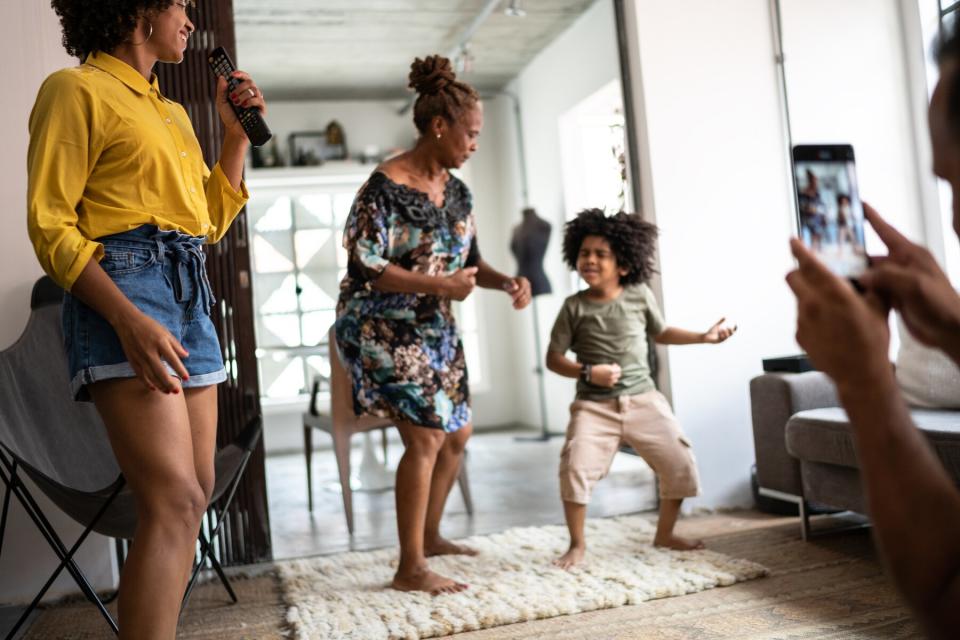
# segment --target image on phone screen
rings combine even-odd
[[[859,197],[853,149],[849,144],[798,145],[793,148],[793,166],[797,195],[798,226],[801,240],[837,275],[843,277],[855,277],[861,275],[867,267],[867,257],[864,241],[864,222],[863,207]]]

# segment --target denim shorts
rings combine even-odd
[[[210,313],[214,300],[205,267],[205,257],[202,249],[205,239],[171,231],[161,231],[154,225],[144,225],[130,231],[99,238],[104,247],[104,256],[99,264],[123,293],[137,308],[166,328],[190,354],[182,361],[190,377],[181,384],[184,388],[208,386],[223,382],[226,376],[220,345]],[[74,397],[78,400],[90,400],[86,385],[108,379],[136,377],[135,373],[128,361],[113,327],[95,311],[68,293],[64,299],[62,318],[64,339]],[[168,364],[167,369],[174,376],[174,371]]]

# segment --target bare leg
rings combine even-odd
[[[446,435],[443,445],[439,452],[432,476],[425,526],[425,555],[429,557],[437,555],[454,555],[458,554],[477,555],[476,551],[468,547],[456,544],[442,537],[439,528],[446,501],[459,472],[466,443],[472,432],[472,425],[467,425],[457,431]]]
[[[122,639],[175,639],[180,604],[194,552],[197,533],[207,503],[194,466],[194,447],[186,401],[183,394],[168,395],[147,390],[138,379],[105,380],[90,386],[90,391],[107,428],[108,436],[121,469],[135,497],[138,517],[137,530],[121,574],[119,602],[120,635]]]
[[[217,387],[215,385],[199,388],[184,389],[185,400],[190,421],[194,456],[194,466],[199,483],[206,496],[208,505],[212,495],[215,483],[215,477],[214,460],[216,452],[216,439],[218,414]]]
[[[213,385],[200,388],[183,389],[190,421],[194,455],[193,462],[197,478],[205,498],[205,508],[209,506],[216,482],[214,461],[216,450],[216,442],[218,411],[217,387]],[[191,554],[187,564],[188,580],[193,568],[196,554]]]
[[[442,431],[398,421],[397,425],[405,445],[405,451],[398,464],[396,475],[396,503],[398,532],[400,540],[400,558],[399,565],[391,586],[402,591],[425,591],[434,595],[461,591],[468,586],[432,572],[428,568],[424,548],[424,531],[428,501],[431,490],[431,480],[438,454],[444,443],[445,435]]]
[[[661,499],[658,525],[653,545],[679,550],[685,550],[704,549],[704,544],[702,540],[685,538],[675,535],[673,531],[680,511],[683,499]]]
[[[554,561],[553,564],[563,569],[569,569],[579,564],[583,561],[586,548],[584,533],[586,510],[586,505],[572,502],[564,501],[564,514],[570,537],[570,545],[568,551]]]

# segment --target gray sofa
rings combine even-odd
[[[866,506],[861,484],[856,452],[845,412],[839,407],[835,387],[825,374],[813,371],[802,373],[766,373],[751,380],[750,386],[757,480],[760,495],[794,502],[800,506],[801,536],[806,540],[811,534],[809,518],[811,503],[865,514]],[[916,425],[924,431],[946,468],[960,485],[960,411],[915,409],[911,411]]]

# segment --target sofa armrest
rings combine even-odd
[[[816,371],[801,373],[766,373],[752,379],[750,383],[751,406],[757,471],[757,480],[760,487],[795,495],[802,495],[799,462],[787,452],[785,444],[785,426],[790,417],[797,412],[810,409],[839,406],[835,386],[825,374]]]

